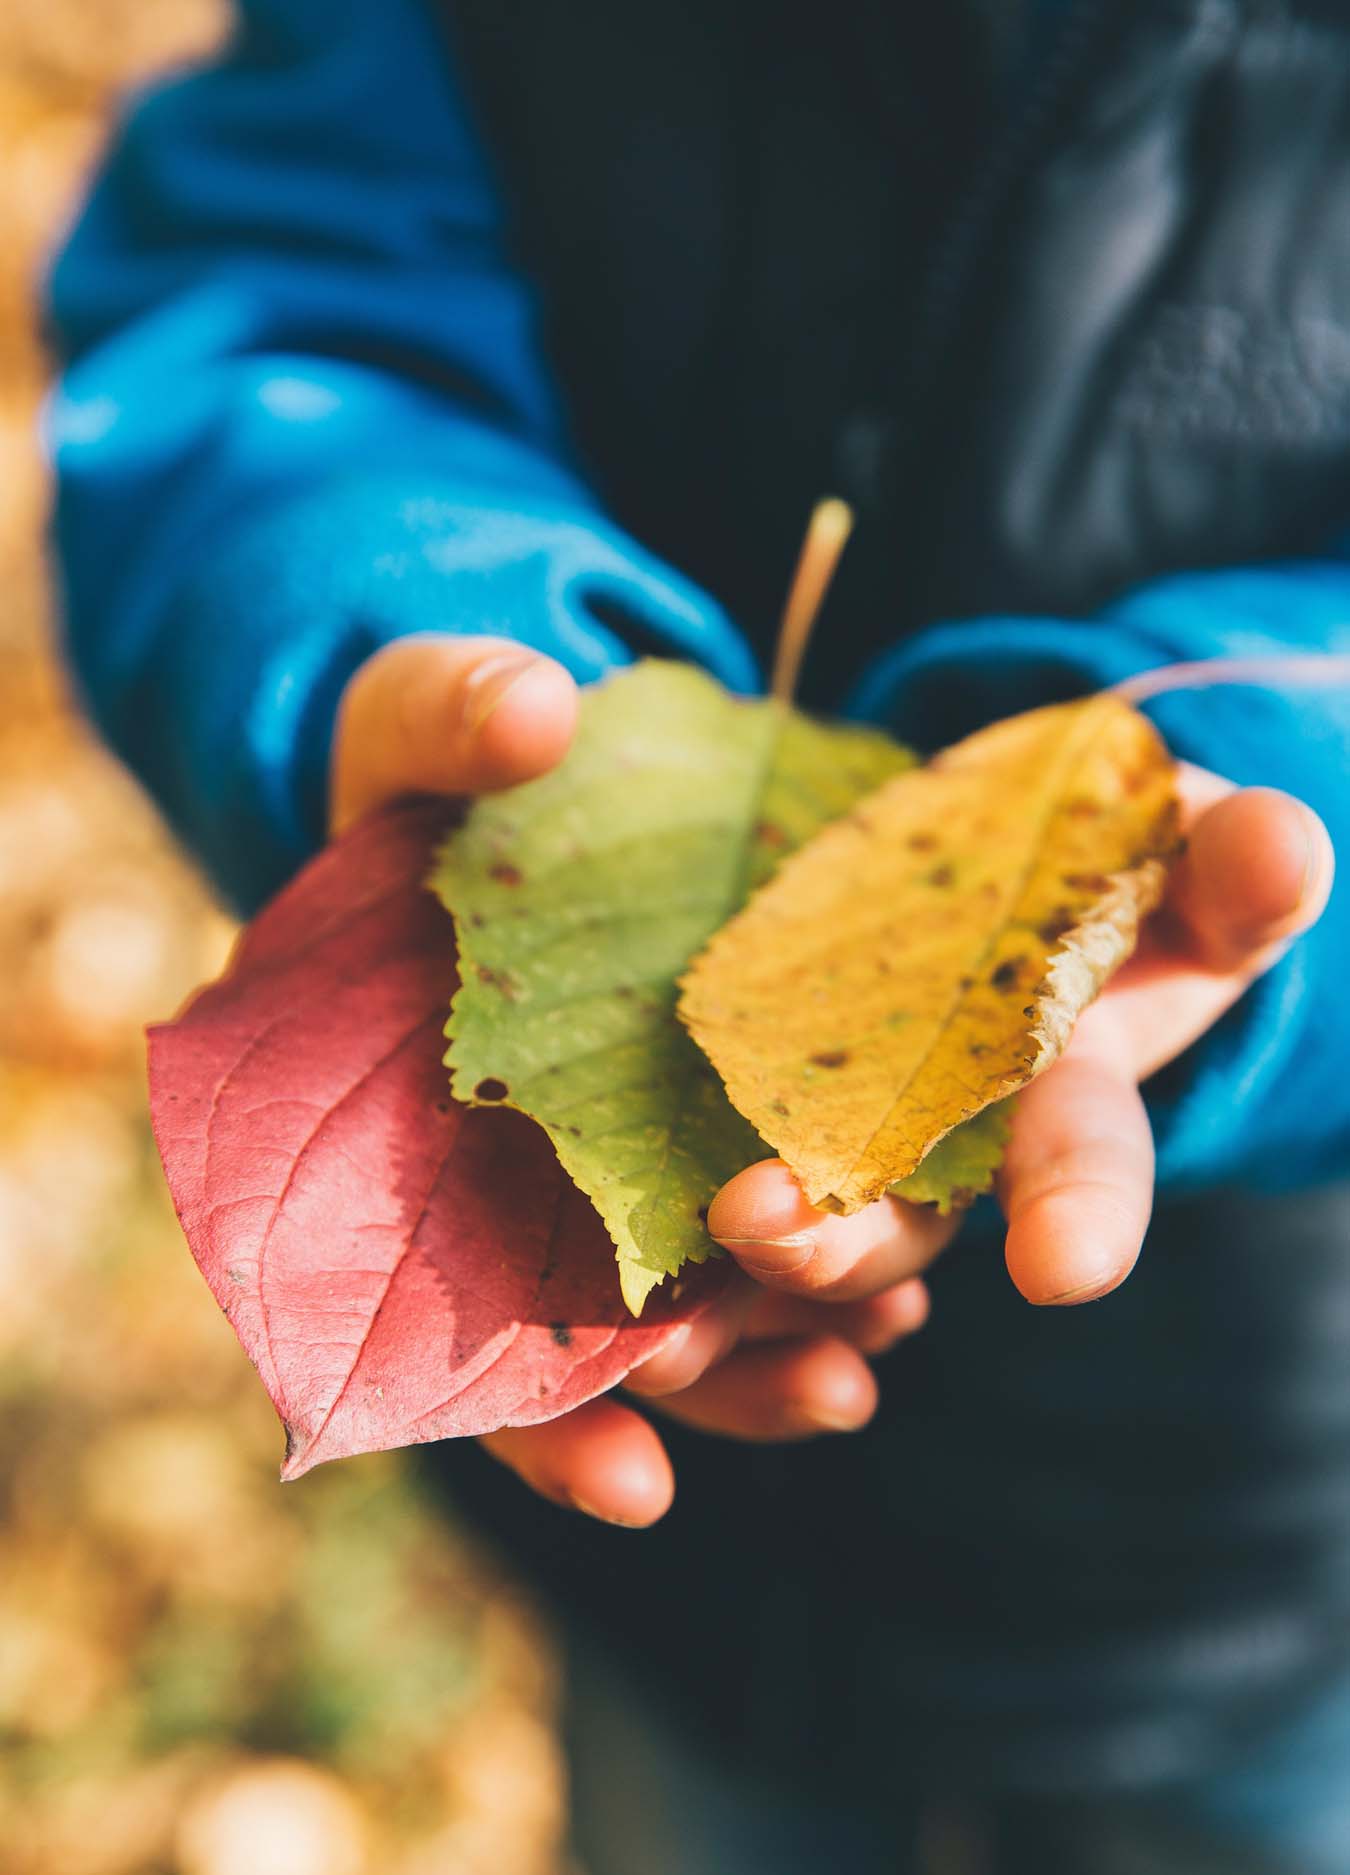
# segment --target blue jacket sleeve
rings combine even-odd
[[[1350,563],[1330,556],[1326,561],[1173,576],[1139,589],[1091,620],[988,619],[933,628],[876,660],[852,699],[854,712],[888,724],[921,747],[936,747],[1008,712],[1081,694],[1153,667],[1190,660],[1350,653]],[[1175,1190],[1225,1182],[1287,1188],[1350,1175],[1350,1003],[1345,987],[1350,951],[1350,881],[1343,872],[1325,916],[1198,1046],[1150,1086],[1150,1104],[1159,1146],[1159,1180]],[[1147,706],[1176,754],[1243,783],[1278,786],[1304,799],[1324,817],[1343,858],[1350,858],[1350,686],[1329,672],[1325,682],[1308,685],[1223,685],[1164,696]]]
[[[104,174],[51,277],[51,312],[66,368],[47,419],[58,482],[56,529],[70,657],[93,715],[233,901],[249,909],[286,876],[321,837],[327,750],[337,696],[350,672],[378,644],[413,630],[506,632],[552,653],[583,681],[628,658],[624,623],[742,688],[755,684],[754,660],[717,605],[611,525],[575,470],[536,339],[530,293],[510,263],[492,179],[437,28],[418,0],[245,0],[236,38],[217,65],[158,90],[129,113]]]

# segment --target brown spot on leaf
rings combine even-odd
[[[1038,930],[1038,934],[1045,944],[1054,944],[1068,931],[1073,928],[1077,920],[1074,914],[1069,908],[1060,906],[1056,908],[1042,923]]]
[[[828,1069],[836,1069],[846,1065],[850,1057],[847,1050],[836,1049],[819,1052],[810,1057],[811,1062],[817,1066]]]
[[[998,990],[1010,989],[1017,982],[1020,971],[1025,959],[1020,957],[1006,959],[997,966],[991,974],[990,981],[993,987]]]
[[[913,852],[926,853],[936,851],[939,844],[937,837],[929,832],[919,831],[908,836],[907,845]]]
[[[1102,803],[1091,797],[1082,796],[1069,799],[1064,805],[1064,811],[1067,816],[1077,819],[1089,819],[1099,817],[1103,811]]]
[[[555,1321],[550,1324],[550,1332],[553,1340],[559,1347],[566,1348],[570,1346],[572,1341],[572,1331],[565,1322]]]
[[[935,887],[942,888],[950,887],[954,883],[955,877],[954,868],[947,862],[934,868],[927,876],[927,882]]]
[[[788,843],[787,836],[781,828],[771,822],[761,821],[755,826],[754,833],[755,839],[761,844],[773,849],[780,849],[786,847]]]
[[[517,866],[502,860],[489,867],[489,877],[498,883],[510,887],[515,887],[523,883],[523,875]]]
[[[478,965],[476,975],[485,986],[498,990],[507,1001],[516,1000],[516,989],[508,974],[496,971],[485,965]]]
[[[1105,874],[1098,872],[1064,874],[1064,883],[1073,890],[1098,894],[1104,893],[1110,889],[1110,881]]]
[[[474,1087],[473,1096],[475,1100],[486,1103],[499,1102],[506,1099],[510,1091],[507,1083],[496,1077],[485,1077]]]

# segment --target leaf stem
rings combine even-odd
[[[775,653],[770,694],[784,704],[792,702],[809,638],[854,525],[854,510],[839,497],[825,497],[817,503],[810,516],[786,602]]]

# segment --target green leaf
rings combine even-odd
[[[1003,1159],[1011,1129],[1011,1113],[1015,1096],[989,1106],[950,1131],[932,1147],[915,1171],[888,1187],[892,1194],[913,1203],[934,1205],[943,1217],[992,1189],[993,1179]]]
[[[691,667],[647,661],[584,693],[577,739],[564,763],[547,777],[476,803],[440,855],[432,882],[457,924],[461,981],[447,1029],[454,1094],[463,1101],[516,1106],[544,1126],[570,1176],[593,1200],[616,1244],[623,1296],[636,1314],[653,1285],[714,1250],[703,1225],[707,1204],[725,1179],[766,1153],[756,1131],[729,1104],[718,1075],[675,1018],[676,980],[694,955],[791,851],[915,758],[873,729],[818,724],[772,701],[740,701]]]

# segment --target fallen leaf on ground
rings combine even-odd
[[[195,1259],[259,1373],[288,1431],[287,1479],[333,1457],[548,1420],[610,1388],[702,1309],[721,1286],[724,1270],[712,1267],[659,1298],[640,1325],[626,1312],[615,1276],[612,1247],[592,1208],[563,1172],[543,1132],[516,1113],[462,1108],[450,1098],[442,1062],[444,1013],[456,983],[452,924],[423,882],[451,817],[444,803],[422,803],[376,815],[316,858],[247,930],[226,977],[200,994],[177,1021],[151,1032],[151,1111],[172,1194]]]
[[[910,1175],[951,1129],[1030,1080],[1062,1052],[1077,1017],[1134,946],[1140,920],[1157,903],[1178,834],[1173,765],[1153,726],[1119,699],[1106,695],[1001,721],[885,785],[804,847],[709,944],[684,978],[680,1014],[725,1081],[731,1101],[795,1172],[812,1204],[851,1213]]]
[[[728,1102],[717,1075],[675,1019],[676,980],[692,956],[790,852],[886,779],[912,764],[914,758],[875,730],[818,724],[771,701],[742,701],[689,666],[647,661],[584,693],[576,743],[561,766],[538,781],[476,802],[443,848],[435,886],[455,918],[463,969],[448,1031],[454,1092],[461,1100],[510,1104],[544,1126],[568,1172],[594,1201],[615,1242],[624,1294],[635,1314],[654,1285],[713,1250],[703,1223],[707,1205],[725,1180],[766,1153],[759,1138]]]

